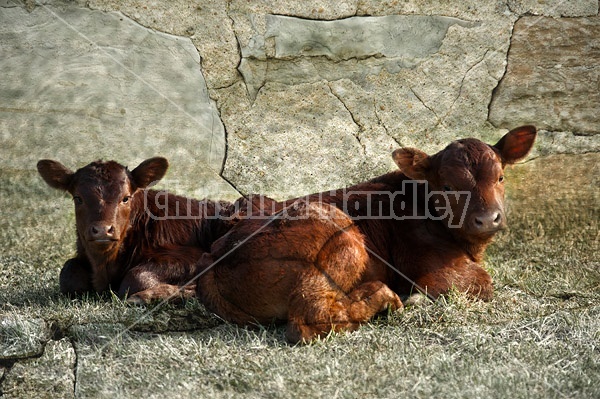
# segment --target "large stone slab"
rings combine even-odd
[[[204,0],[200,3],[195,3],[188,0],[171,0],[167,2],[154,2],[150,7],[146,1],[134,0],[87,0],[82,2],[91,8],[106,11],[119,11],[146,27],[175,35],[189,37],[200,53],[203,76],[209,88],[215,88],[229,86],[239,78],[235,67],[239,64],[239,55],[236,38],[233,32],[232,22],[227,15],[228,3],[222,0]]]
[[[600,134],[592,135],[575,135],[569,132],[557,132],[540,130],[533,149],[528,157],[533,158],[541,156],[547,156],[555,154],[575,154],[600,153]]]
[[[17,362],[7,373],[1,387],[5,398],[25,398],[29,397],[53,399],[74,397],[74,373],[76,358],[74,349],[67,337],[60,340],[48,342],[41,357]]]
[[[115,159],[132,166],[150,156],[163,155],[170,159],[172,166],[169,178],[177,180],[182,190],[202,196],[234,197],[238,195],[219,175],[225,154],[225,132],[217,110],[210,98],[201,71],[199,54],[189,39],[161,33],[142,27],[120,13],[95,11],[74,6],[52,7],[44,5],[36,7],[30,13],[22,7],[4,8],[0,14],[0,44],[3,55],[0,59],[3,78],[0,82],[0,168],[34,168],[38,158],[55,158],[74,168],[97,158]]]
[[[508,127],[524,123],[532,123],[541,128],[553,131],[567,131],[583,134],[595,134],[600,132],[600,49],[600,17],[580,18],[565,18],[561,19],[534,17],[523,17],[515,24],[511,47],[508,58],[507,72],[496,91],[490,109],[490,121],[497,126]]]
[[[338,21],[318,21],[274,15],[236,15],[232,16],[243,59],[239,67],[245,86],[235,85],[215,93],[228,134],[228,159],[223,174],[242,192],[260,190],[276,197],[296,195],[342,186],[370,178],[394,168],[390,155],[395,148],[405,145],[419,147],[430,152],[437,151],[454,139],[467,136],[497,139],[501,133],[487,123],[488,107],[493,90],[503,75],[513,19],[503,15],[478,21],[437,16],[354,17]]]

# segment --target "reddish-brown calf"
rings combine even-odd
[[[131,171],[114,161],[97,161],[73,172],[58,162],[50,160],[40,160],[37,165],[39,173],[51,187],[68,192],[72,195],[75,207],[77,238],[77,255],[65,263],[60,274],[60,291],[67,294],[79,294],[90,291],[100,292],[112,289],[122,297],[126,295],[134,302],[165,298],[195,295],[195,284],[186,284],[194,278],[194,265],[205,251],[209,250],[213,241],[225,233],[236,220],[229,218],[237,207],[226,202],[199,201],[160,191],[145,190],[150,184],[161,179],[168,168],[167,159],[156,157],[147,160]],[[218,219],[215,215],[228,216],[227,220]]]
[[[394,151],[393,158],[400,170],[345,189],[325,192],[276,204],[271,219],[244,219],[213,244],[211,253],[204,254],[199,263],[202,274],[198,284],[198,295],[208,307],[225,319],[241,324],[266,323],[273,321],[287,322],[287,337],[291,342],[307,341],[333,330],[352,330],[385,308],[397,309],[403,307],[396,294],[407,297],[418,290],[434,299],[454,288],[476,298],[489,300],[494,293],[491,278],[481,265],[484,250],[496,232],[506,226],[504,207],[504,167],[526,157],[537,135],[533,126],[524,126],[508,132],[499,142],[492,146],[475,139],[458,140],[431,157],[417,149],[405,148]]]

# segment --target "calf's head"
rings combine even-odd
[[[134,195],[139,192],[153,182],[160,180],[164,175],[168,167],[168,161],[163,158],[157,157],[146,160],[130,172],[125,166],[113,161],[104,162],[100,161],[94,162],[74,172],[55,160],[40,160],[37,164],[38,171],[47,184],[54,188],[68,192],[72,195],[75,206],[76,222],[78,237],[82,245],[89,250],[99,252],[105,252],[115,248],[125,236],[130,225],[130,216]]]
[[[449,207],[450,212],[443,219],[448,227],[452,229],[452,233],[473,244],[486,242],[499,230],[507,226],[504,208],[504,169],[506,165],[514,163],[524,158],[532,147],[536,136],[536,129],[532,126],[522,126],[509,132],[493,145],[486,144],[476,139],[469,138],[453,142],[440,152],[430,156],[419,150],[411,148],[405,148],[394,151],[393,157],[400,170],[411,179],[427,181],[433,203]]]

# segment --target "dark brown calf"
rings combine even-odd
[[[288,322],[287,337],[291,342],[306,341],[334,330],[353,329],[385,308],[397,309],[402,307],[396,294],[407,296],[419,290],[434,299],[454,288],[476,298],[491,300],[493,289],[491,278],[481,265],[484,250],[496,232],[505,227],[503,168],[523,158],[532,147],[537,132],[533,126],[525,126],[513,130],[492,146],[475,139],[458,140],[431,157],[416,149],[405,148],[394,151],[393,157],[400,170],[345,189],[310,195],[302,201],[292,200],[276,205],[273,220],[245,219],[212,245],[211,254],[205,254],[199,263],[203,274],[198,283],[198,295],[208,307],[225,319],[241,324],[266,323],[273,321]]]
[[[121,298],[128,294],[130,300],[147,302],[153,299],[195,295],[195,284],[185,286],[194,276],[194,265],[205,251],[209,250],[212,242],[230,228],[234,220],[218,220],[214,215],[231,216],[233,208],[232,204],[224,202],[198,201],[159,191],[145,190],[150,184],[161,179],[169,166],[166,159],[156,157],[147,160],[131,171],[116,162],[94,162],[74,172],[54,160],[40,160],[37,165],[39,173],[51,187],[69,192],[73,197],[75,208],[77,239],[77,255],[65,263],[60,274],[60,290],[65,294],[78,294],[91,291],[101,292],[112,288]]]

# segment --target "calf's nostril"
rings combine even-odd
[[[502,219],[502,217],[500,213],[496,213],[496,215],[494,219],[494,223],[497,225],[501,223]]]

